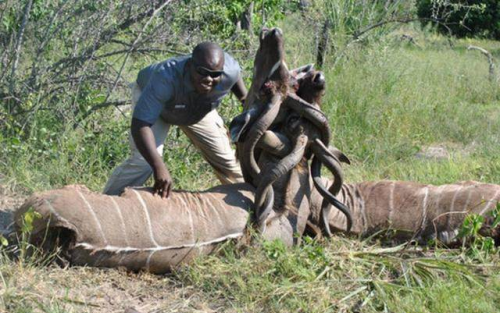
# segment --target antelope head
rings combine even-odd
[[[312,68],[312,65],[308,65],[309,70],[305,72],[299,72],[295,77],[294,88],[296,95],[303,99],[305,101],[315,105],[317,108],[321,108],[322,97],[324,96],[326,87],[326,82],[324,74],[320,71],[317,71]],[[296,73],[298,71],[293,69],[292,73]]]
[[[253,72],[252,83],[244,107],[245,110],[256,109],[261,111],[263,107],[277,95],[286,93],[286,89],[289,75],[284,59],[284,40],[282,31],[278,28],[269,29],[265,28],[261,31],[259,38],[260,44],[255,57]],[[276,103],[278,100],[274,100]]]
[[[272,211],[285,212],[283,206],[296,212],[296,217],[293,221],[298,232],[302,233],[304,229],[305,219],[309,212],[309,206],[312,187],[309,182],[312,177],[314,185],[324,199],[322,206],[322,227],[328,235],[331,235],[328,220],[329,213],[332,204],[344,213],[347,217],[349,229],[352,223],[349,210],[335,198],[341,188],[343,181],[341,162],[349,163],[348,158],[340,151],[333,147],[327,147],[329,132],[328,121],[320,109],[319,105],[325,92],[325,81],[324,74],[309,67],[306,72],[296,75],[297,70],[291,71],[292,75],[296,81],[293,85],[295,93],[288,94],[280,113],[283,121],[265,132],[258,145],[264,152],[260,158],[261,163],[265,163],[265,169],[257,187],[255,202],[256,219],[262,230],[270,221]],[[324,164],[334,177],[334,183],[328,190],[323,186],[320,174]]]
[[[309,214],[310,195],[313,188],[311,181],[324,198],[322,208],[325,233],[330,234],[327,221],[331,203],[346,214],[348,221],[352,221],[349,210],[335,198],[343,182],[341,162],[349,161],[338,149],[328,148],[330,138],[330,129],[328,120],[321,110],[320,105],[326,86],[324,73],[314,70],[313,65],[307,65],[291,71],[287,69],[284,59],[283,35],[280,29],[264,29],[260,36],[260,45],[255,58],[252,84],[245,105],[246,111],[231,122],[232,139],[237,142],[238,155],[246,182],[252,184],[256,189],[254,207],[254,220],[262,233],[268,232],[287,221],[297,233],[302,234]],[[333,173],[335,182],[328,190],[321,184],[320,173],[323,164]],[[282,228],[274,233],[283,233]]]
[[[265,28],[260,32],[260,45],[255,58],[252,84],[246,99],[244,107],[247,110],[242,114],[234,119],[231,124],[231,134],[234,142],[238,142],[238,153],[245,180],[253,185],[257,185],[259,180],[260,170],[256,160],[258,153],[255,149],[258,142],[268,128],[274,123],[279,112],[282,103],[288,93],[289,85],[289,72],[284,61],[284,43],[282,31],[278,28],[269,29]]]

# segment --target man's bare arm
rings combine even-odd
[[[154,192],[159,194],[163,198],[168,198],[172,188],[172,180],[169,172],[161,157],[156,150],[155,138],[151,128],[151,124],[132,117],[131,133],[138,150],[144,158],[153,169],[154,178],[155,182],[154,187]]]
[[[247,95],[247,90],[241,76],[240,76],[237,81],[234,85],[231,90],[232,92],[243,105],[245,99]]]

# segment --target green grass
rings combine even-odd
[[[500,148],[498,135],[500,131],[498,85],[488,80],[487,63],[480,55],[450,49],[443,51],[412,49],[396,46],[375,46],[372,50],[354,57],[327,74],[330,89],[323,108],[330,117],[334,133],[334,143],[354,160],[355,181],[386,178],[440,183],[471,179],[500,183],[498,171]],[[451,153],[449,160],[437,162],[433,161],[415,161],[415,153],[423,148],[435,145],[445,146]]]
[[[224,246],[218,254],[202,259],[170,276],[157,277],[94,269],[67,269],[40,267],[19,268],[20,264],[7,258],[0,259],[0,311],[17,312],[82,312],[105,311],[110,305],[96,308],[88,304],[106,292],[96,286],[107,286],[120,299],[128,294],[118,290],[135,287],[128,296],[144,295],[160,309],[187,312],[206,309],[223,312],[499,312],[500,286],[498,253],[477,260],[460,252],[441,249],[392,251],[372,241],[363,242],[340,237],[324,243],[311,243],[288,250],[276,243],[269,243],[241,250],[231,244]],[[329,117],[333,132],[333,143],[350,157],[354,164],[345,168],[347,182],[384,179],[408,180],[436,184],[475,180],[500,184],[500,101],[499,84],[488,81],[488,63],[477,51],[467,51],[467,46],[473,44],[486,48],[499,58],[500,42],[480,40],[458,40],[451,47],[445,38],[421,31],[411,26],[376,41],[350,45],[342,59],[332,50],[324,67],[328,85],[323,108]],[[77,129],[57,125],[46,112],[38,112],[37,124],[21,143],[16,135],[0,135],[0,171],[3,183],[18,191],[29,192],[54,188],[73,183],[85,184],[94,190],[101,190],[111,172],[128,154],[128,118],[111,118],[113,111],[105,110],[92,116],[92,120]],[[184,135],[174,130],[170,132],[166,147],[165,159],[174,177],[176,188],[204,189],[217,184],[217,180]],[[314,61],[314,38],[297,22],[297,17],[291,17],[282,24],[286,38],[287,59],[291,68]],[[449,151],[449,158],[439,160],[415,157],[416,153],[430,146],[443,146]],[[227,99],[221,113],[228,122],[239,110],[233,99]],[[398,39],[401,33],[411,33],[419,46],[411,45]],[[64,296],[84,288],[83,297]],[[251,61],[241,61],[246,69],[251,68]]]
[[[500,309],[498,275],[490,264],[464,264],[462,256],[451,253],[442,254],[397,248],[380,248],[367,243],[355,243],[345,239],[335,238],[327,244],[310,243],[287,251],[279,242],[265,243],[261,246],[253,247],[243,253],[236,252],[233,246],[229,245],[218,255],[209,257],[179,271],[177,275],[181,280],[197,286],[214,297],[222,297],[228,299],[238,312],[339,312],[495,312]],[[479,276],[478,269],[484,270]]]

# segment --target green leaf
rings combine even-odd
[[[496,207],[492,212],[491,210],[490,214],[493,218],[494,219],[492,224],[491,228],[496,228],[500,223],[500,203],[497,203]]]
[[[21,143],[20,139],[16,137],[12,137],[11,139],[11,143],[14,145],[19,145]]]
[[[494,252],[495,248],[495,243],[492,237],[486,237],[482,242],[481,246],[481,250],[485,251],[486,252]]]
[[[23,217],[23,231],[26,232],[31,232],[33,229],[33,224],[36,219],[40,219],[42,217],[40,213],[35,211],[34,210],[31,206],[24,214]]]
[[[2,235],[0,235],[0,244],[5,247],[9,244],[7,239]]]

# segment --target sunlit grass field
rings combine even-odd
[[[122,271],[38,266],[30,262],[16,262],[4,256],[0,259],[0,312],[96,312],[123,311],[129,306],[143,307],[144,312],[365,312],[500,312],[500,285],[498,253],[469,255],[467,251],[399,246],[395,248],[382,246],[374,239],[336,237],[325,242],[310,242],[288,250],[278,243],[262,243],[250,248],[236,247],[231,243],[224,245],[218,254],[205,258],[166,277],[146,274],[128,274]],[[452,44],[445,38],[409,27],[383,38],[349,45],[343,55],[331,50],[323,69],[327,79],[327,91],[323,104],[333,130],[333,143],[348,155],[353,163],[345,168],[347,182],[384,179],[407,180],[436,184],[473,180],[500,184],[500,89],[498,80],[489,78],[487,59],[477,51],[466,50],[469,45],[481,46],[500,59],[500,43],[486,40],[453,40]],[[84,184],[97,191],[101,190],[113,168],[128,156],[128,118],[110,111],[96,113],[92,120],[81,128],[52,129],[43,115],[26,142],[3,137],[5,155],[0,158],[1,183],[21,194],[71,184]],[[184,135],[173,129],[169,134],[165,157],[178,189],[200,190],[216,185],[217,179]],[[313,39],[291,23],[283,23],[286,41],[288,64],[292,67],[314,62]],[[221,113],[227,122],[240,110],[234,99],[227,99]],[[431,147],[441,147],[446,153],[445,157],[416,156]],[[402,34],[411,34],[416,44],[401,39]],[[251,59],[241,61],[250,76]],[[115,299],[113,305],[100,301],[107,296]],[[128,301],[142,296],[146,302]]]

